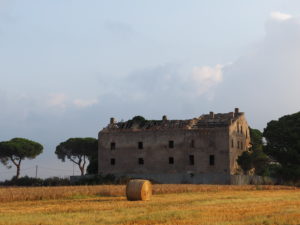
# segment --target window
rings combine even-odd
[[[143,142],[138,142],[138,149],[143,149]]]
[[[143,165],[144,163],[144,159],[142,158],[138,158],[138,163],[139,165]]]
[[[231,147],[234,148],[234,140],[232,138],[231,143]]]
[[[110,160],[110,164],[113,165],[115,165],[115,158],[111,158]]]
[[[242,141],[240,145],[242,146],[240,146],[243,151],[243,143]]]
[[[171,140],[169,142],[169,148],[174,148],[174,142],[175,141]]]
[[[239,133],[239,123],[237,123],[237,133]]]
[[[195,141],[193,140],[191,140],[190,148],[191,146],[191,148],[195,148]]]
[[[169,157],[169,164],[174,164],[174,158],[173,157]]]
[[[111,142],[110,146],[111,148],[111,150],[115,150],[116,148],[116,143],[115,142]]]
[[[189,165],[194,165],[194,155],[189,155]]]
[[[241,135],[243,132],[243,128],[241,124],[240,131]]]
[[[240,142],[238,140],[237,145],[238,150],[240,147]]]
[[[209,165],[211,166],[215,165],[215,159],[214,155],[210,155],[209,158]]]

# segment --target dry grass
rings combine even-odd
[[[70,198],[74,198],[88,196],[124,196],[125,190],[125,185],[97,185],[95,186],[74,186],[52,187],[18,187],[0,188],[0,201],[3,202],[18,201],[41,200],[59,199]],[[273,186],[269,185],[259,186],[247,185],[243,186],[223,185],[197,185],[181,184],[177,184],[161,185],[157,184],[153,186],[153,193],[156,194],[181,193],[190,192],[212,192],[237,191],[270,190],[291,190],[296,189],[295,187],[285,186]]]
[[[230,186],[208,185],[154,185],[155,194],[149,202],[128,202],[123,195],[124,186],[93,186],[46,188],[20,188],[0,189],[1,196],[0,207],[0,225],[31,225],[35,224],[44,225],[69,225],[124,224],[128,225],[139,224],[143,225],[150,224],[179,224],[194,225],[198,224],[213,225],[300,225],[300,189],[290,187],[270,186]],[[11,201],[12,197],[6,197],[11,202],[3,202],[3,196],[8,190],[13,194],[19,193],[17,197],[28,201]],[[42,196],[53,200],[32,201],[28,200],[33,192],[35,197]],[[108,196],[94,196],[102,193]],[[121,195],[116,197],[110,195]]]

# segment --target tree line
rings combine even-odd
[[[250,129],[251,147],[249,150],[242,153],[237,160],[239,165],[245,174],[255,174],[263,176],[269,176],[274,177],[284,182],[300,183],[300,112],[297,113],[283,116],[277,120],[273,120],[269,122],[263,132],[256,129]]]
[[[250,128],[251,148],[243,153],[238,157],[237,161],[243,173],[248,174],[254,174],[264,176],[271,176],[286,182],[287,181],[296,183],[300,181],[300,112],[294,114],[283,116],[277,120],[273,120],[269,122],[263,132]],[[98,142],[96,138],[71,138],[59,144],[56,148],[55,153],[59,159],[65,162],[66,158],[77,165],[81,172],[81,175],[84,175],[86,169],[88,174],[96,174],[98,166]],[[43,147],[40,143],[23,138],[13,138],[12,140],[0,142],[0,162],[9,168],[11,168],[13,164],[16,168],[16,174],[15,178],[20,178],[21,162],[26,159],[32,159],[42,153]],[[87,166],[88,161],[89,165]]]
[[[97,173],[98,163],[97,157],[98,145],[98,141],[94,138],[88,137],[86,138],[71,138],[59,144],[56,148],[55,153],[58,159],[64,162],[67,159],[77,165],[81,172],[81,175],[84,175],[86,168],[88,173],[93,174]],[[20,175],[21,166],[21,162],[26,159],[34,159],[43,152],[43,147],[40,143],[30,140],[23,138],[13,138],[12,140],[0,142],[0,160],[3,165],[10,169],[12,166],[16,166],[16,173],[15,178],[18,179]],[[86,164],[89,162],[89,165]]]

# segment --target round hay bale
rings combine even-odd
[[[134,201],[141,200],[143,201],[150,200],[150,199],[152,195],[152,185],[150,181],[146,180],[139,179],[135,179],[129,181],[126,187],[126,192],[127,200]]]

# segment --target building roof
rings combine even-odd
[[[208,114],[204,114],[197,118],[190,119],[184,120],[168,120],[166,116],[163,116],[162,120],[147,120],[140,116],[136,116],[130,120],[123,122],[116,122],[114,118],[111,118],[110,124],[103,130],[147,130],[180,129],[194,129],[220,127],[224,127],[228,126],[243,114],[236,107],[235,112],[223,113],[219,113],[215,114],[211,112]]]

